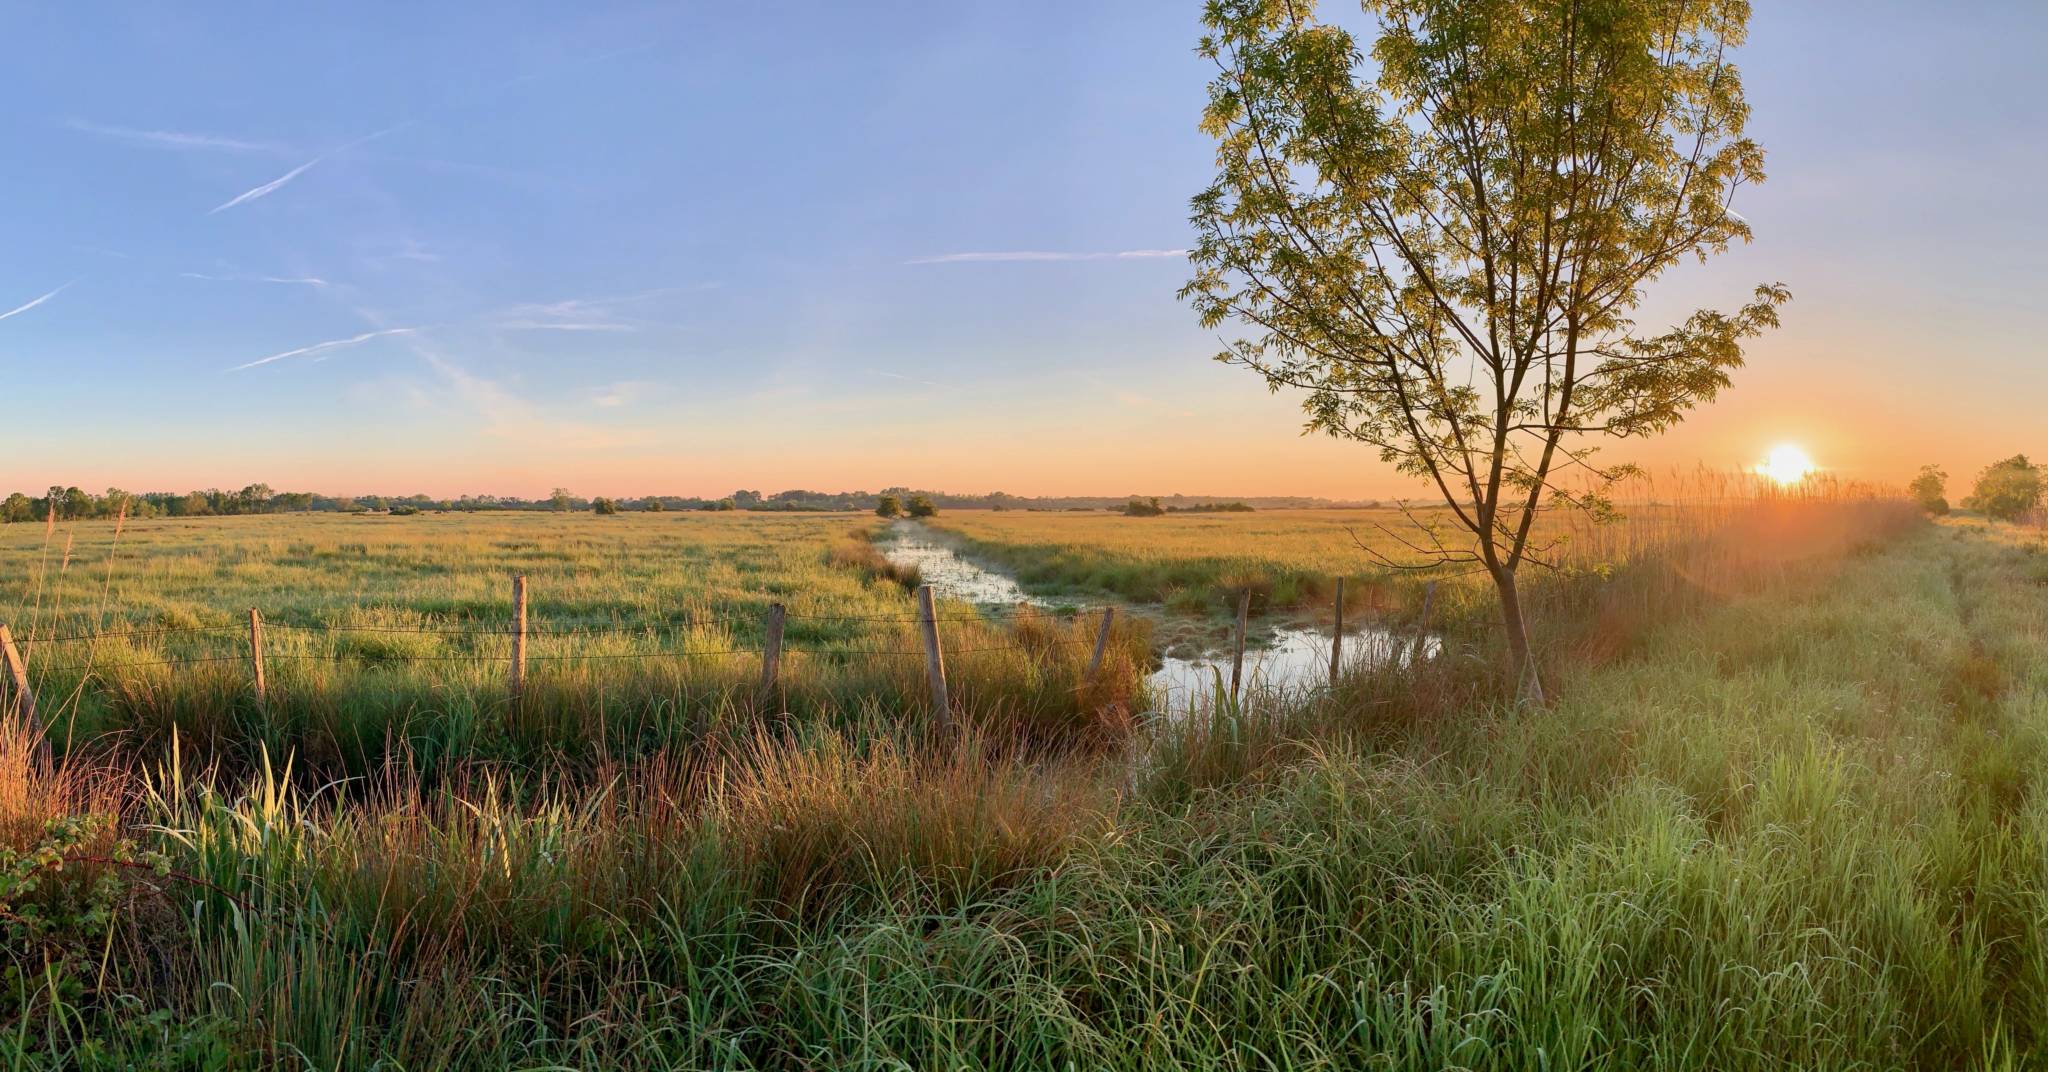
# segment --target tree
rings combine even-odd
[[[572,507],[572,497],[568,489],[559,487],[552,490],[550,498],[551,509],[555,512],[569,512]]]
[[[608,497],[598,496],[592,500],[592,511],[598,515],[615,515],[620,511],[616,502]]]
[[[938,512],[937,507],[929,496],[922,494],[918,494],[910,496],[904,507],[905,513],[912,518],[927,518],[936,516]]]
[[[255,483],[244,487],[234,495],[236,506],[233,512],[242,513],[260,513],[268,511],[274,494],[269,485],[262,483]]]
[[[2039,507],[2042,501],[2042,479],[2039,467],[2030,462],[2026,455],[2020,454],[1988,466],[1979,476],[1972,494],[1965,502],[1965,506],[1998,520],[2018,520]]]
[[[896,518],[902,516],[902,505],[897,496],[886,494],[879,496],[875,513],[882,518]]]
[[[1161,506],[1159,498],[1155,496],[1148,499],[1133,497],[1129,500],[1123,511],[1126,516],[1141,517],[1161,516],[1167,511]]]
[[[647,512],[662,512],[666,510],[665,502],[660,498],[655,496],[648,496],[643,501],[642,509]]]
[[[1945,496],[1946,481],[1949,475],[1937,465],[1930,464],[1922,467],[1918,475],[1909,483],[1908,490],[1915,503],[1924,511],[1934,516],[1947,515],[1951,510]]]
[[[75,519],[90,518],[95,513],[96,503],[92,496],[78,487],[73,486],[65,489],[61,515],[67,519]]]
[[[0,519],[8,523],[24,522],[33,520],[35,516],[34,502],[22,492],[15,492],[9,494],[0,506]]]
[[[1685,257],[1706,257],[1751,234],[1729,203],[1740,185],[1762,181],[1763,151],[1742,133],[1747,114],[1739,75],[1724,53],[1745,35],[1745,0],[1366,0],[1379,28],[1370,68],[1348,31],[1314,21],[1312,0],[1211,0],[1199,52],[1218,66],[1202,126],[1218,141],[1218,177],[1192,200],[1195,275],[1181,291],[1211,329],[1234,320],[1246,330],[1217,358],[1258,372],[1271,390],[1302,389],[1308,430],[1369,444],[1401,472],[1426,483],[1450,510],[1453,536],[1419,520],[1402,561],[1367,548],[1386,565],[1413,569],[1470,563],[1492,578],[1522,699],[1543,702],[1517,580],[1525,562],[1546,563],[1547,546],[1531,540],[1539,512],[1552,504],[1612,517],[1611,487],[1632,469],[1594,464],[1592,442],[1660,433],[1729,384],[1745,340],[1776,324],[1787,290],[1768,284],[1734,314],[1703,310],[1660,334],[1637,334],[1630,319],[1647,285]]]

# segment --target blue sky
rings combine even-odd
[[[1360,447],[1299,438],[1293,401],[1209,360],[1216,341],[1172,295],[1185,277],[1186,201],[1210,176],[1211,149],[1196,127],[1207,71],[1194,55],[1198,2],[648,5],[13,6],[4,10],[7,160],[0,167],[10,252],[0,272],[0,364],[8,410],[0,485],[168,488],[249,483],[338,491],[673,493],[912,484],[970,491],[1378,494],[1402,487]],[[1728,400],[1638,456],[1653,464],[1746,465],[1778,438],[1804,441],[1825,466],[1889,480],[1928,460],[1962,472],[2033,443],[2048,390],[2048,215],[2036,188],[2048,162],[2048,6],[1982,1],[1959,16],[1932,4],[1760,3],[1742,63],[1772,180],[1739,203],[1760,241],[1708,267],[1677,273],[1645,312],[1646,324],[1779,278],[1795,291],[1785,329],[1758,347]]]

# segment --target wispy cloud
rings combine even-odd
[[[410,335],[420,329],[410,327],[401,327],[368,331],[351,337],[321,342],[288,350],[251,361],[225,370],[229,372],[240,371],[295,357],[313,354],[325,355],[333,351],[361,344],[377,338],[389,336]]]
[[[67,283],[12,309],[0,314],[0,320],[5,320],[40,306],[73,284]]]
[[[243,139],[233,137],[183,131],[142,129],[94,123],[72,118],[64,124],[74,130],[142,145],[177,150],[212,150],[244,153],[287,154],[295,151],[292,146],[277,142]]]
[[[236,275],[216,275],[193,272],[181,272],[180,276],[184,278],[226,282],[289,284],[323,287],[329,286],[328,281],[317,277],[240,276]]]
[[[516,318],[496,321],[493,326],[507,330],[539,330],[573,332],[632,332],[637,330],[633,325],[623,323],[599,321],[556,321],[525,318]]]
[[[589,393],[590,405],[602,408],[619,408],[643,399],[660,386],[652,381],[631,380],[617,382],[591,389]]]
[[[873,369],[865,369],[867,373],[874,376],[922,385],[945,390],[955,390],[952,385],[892,372]]]
[[[210,215],[265,197],[288,184],[306,171],[322,161],[383,137],[413,124],[411,119],[358,138],[334,149],[320,154],[273,180],[243,192],[209,211]]]
[[[505,330],[535,330],[577,332],[606,332],[623,333],[639,331],[643,327],[660,326],[649,321],[621,315],[618,308],[673,293],[704,288],[670,286],[604,297],[569,299],[560,301],[514,305],[497,314],[491,321],[491,326]]]
[[[1004,262],[1048,262],[1167,258],[1184,257],[1189,251],[1185,249],[1136,249],[1109,252],[1005,251],[959,252],[915,258],[904,263],[913,265],[959,263]]]

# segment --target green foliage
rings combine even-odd
[[[140,850],[132,838],[110,839],[110,817],[99,814],[71,814],[46,819],[39,836],[19,850],[0,843],[0,948],[7,950],[1,988],[18,994],[33,986],[37,972],[58,980],[75,980],[86,969],[139,895],[147,890],[144,879],[168,876],[169,862],[161,853]]]
[[[879,496],[875,512],[877,516],[892,519],[902,516],[903,512],[901,502],[896,496],[884,494]]]
[[[646,512],[662,512],[666,510],[665,502],[659,497],[653,496],[649,496],[643,500],[643,505],[642,509]]]
[[[937,516],[938,512],[937,507],[929,496],[922,494],[916,494],[909,497],[904,507],[906,515],[913,518],[928,518]]]
[[[1123,512],[1126,516],[1139,517],[1150,517],[1161,516],[1167,512],[1161,505],[1158,498],[1142,499],[1133,496],[1126,505]]]
[[[599,515],[615,515],[619,513],[619,506],[615,501],[607,497],[600,496],[592,499],[592,511]]]
[[[1661,433],[1729,385],[1745,340],[1777,325],[1785,287],[1766,284],[1735,314],[1703,310],[1660,334],[1637,334],[1632,318],[1647,285],[1685,258],[1704,258],[1750,236],[1750,226],[1728,208],[1735,191],[1763,179],[1763,151],[1743,133],[1748,113],[1739,73],[1725,52],[1743,41],[1749,5],[1741,0],[1659,0],[1590,6],[1542,0],[1375,0],[1366,6],[1379,31],[1369,62],[1348,30],[1317,22],[1304,0],[1211,0],[1198,53],[1218,67],[1201,125],[1218,142],[1216,180],[1192,200],[1195,276],[1182,290],[1210,329],[1235,321],[1246,330],[1217,359],[1256,371],[1272,389],[1303,389],[1308,430],[1376,446],[1382,459],[1436,489],[1471,545],[1416,542],[1423,559],[1485,568],[1495,579],[1518,662],[1527,662],[1513,575],[1528,554],[1532,518],[1547,503],[1592,503],[1630,468],[1592,464],[1593,441]],[[1597,482],[1591,494],[1556,482],[1563,473]]]
[[[1945,494],[1948,474],[1937,465],[1924,465],[1908,486],[1909,495],[1922,510],[1934,516],[1946,515],[1950,510]]]
[[[1979,476],[1972,494],[1964,503],[1967,507],[1999,520],[2017,520],[2039,508],[2042,502],[2043,484],[2039,467],[2030,462],[2026,455],[2020,454],[1988,466]]]

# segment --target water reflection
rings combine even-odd
[[[1148,678],[1153,709],[1172,716],[1210,707],[1220,672],[1223,688],[1229,688],[1231,655],[1226,637],[1220,640],[1212,623],[1195,620],[1158,618],[1154,608],[1128,608],[1158,619],[1159,667]],[[921,576],[943,598],[986,606],[1027,604],[1051,608],[1063,604],[1030,596],[1013,578],[964,559],[944,538],[913,522],[897,522],[882,550],[891,563],[917,566]],[[1329,628],[1311,623],[1292,623],[1258,629],[1249,636],[1241,692],[1300,692],[1328,684],[1333,635]],[[1370,625],[1345,629],[1342,660],[1344,670],[1408,663],[1415,658],[1432,658],[1441,652],[1441,638],[1404,635]]]
[[[1328,629],[1309,626],[1284,626],[1250,637],[1245,655],[1241,694],[1262,691],[1297,693],[1328,685],[1333,635]],[[1229,687],[1232,659],[1229,650],[1207,650],[1191,655],[1166,654],[1150,679],[1152,705],[1161,712],[1176,714],[1210,707],[1219,678],[1226,693]],[[1376,626],[1345,630],[1341,672],[1391,665],[1405,665],[1417,657],[1432,658],[1441,652],[1441,638],[1398,634]]]

